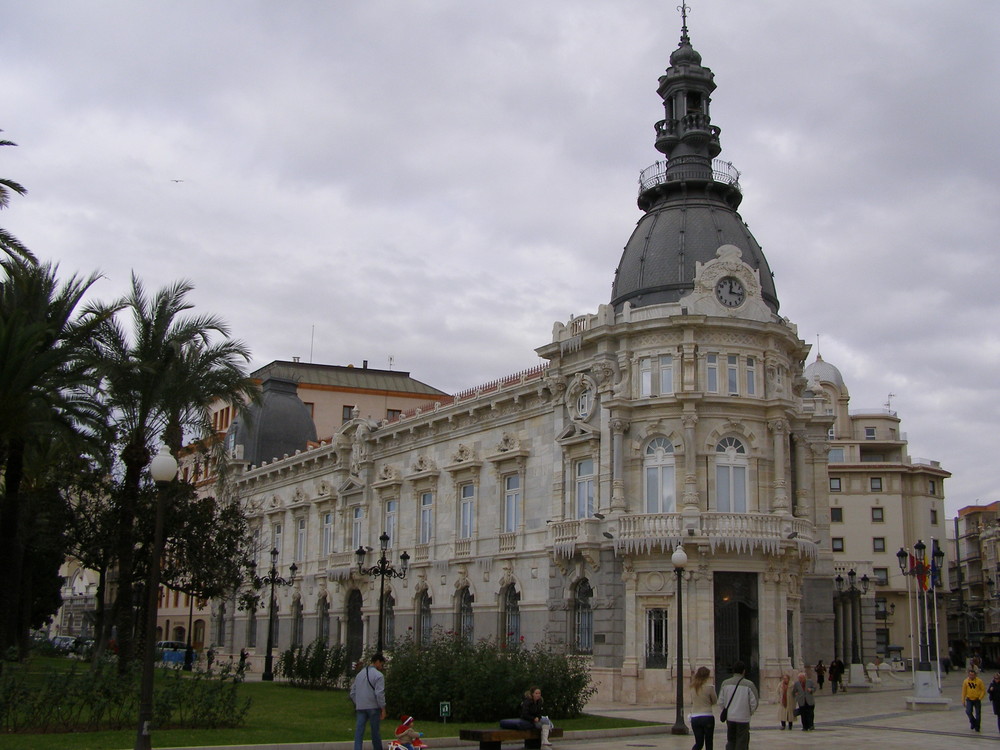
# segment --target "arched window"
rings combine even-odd
[[[467,585],[458,594],[458,608],[457,625],[456,630],[464,640],[471,642],[474,635],[474,620],[473,607],[474,597]]]
[[[507,586],[501,595],[501,619],[503,630],[502,639],[512,645],[518,643],[521,637],[519,603],[520,595],[517,591],[515,585],[511,584]]]
[[[716,446],[716,511],[723,512],[747,513],[747,471],[748,461],[745,447],[741,441],[733,437],[724,437]]]
[[[576,652],[582,654],[589,654],[593,652],[593,610],[591,604],[593,596],[593,591],[588,579],[584,578],[577,585],[575,589],[574,606],[574,622],[573,645]]]
[[[432,625],[431,598],[425,589],[420,596],[418,607],[418,626],[419,642],[424,645],[430,644],[432,637]]]
[[[292,625],[291,644],[292,648],[303,646],[303,607],[300,599],[293,601],[292,607]]]
[[[317,606],[318,628],[318,639],[324,644],[329,644],[330,625],[329,601],[324,597],[319,599]]]
[[[390,647],[394,641],[395,636],[394,599],[390,593],[386,591],[384,599],[383,643],[386,647]]]
[[[644,457],[645,497],[647,513],[676,513],[675,490],[675,470],[674,449],[672,444],[666,437],[656,437],[649,442],[646,448]]]

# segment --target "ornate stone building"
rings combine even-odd
[[[407,578],[386,582],[386,642],[410,633],[424,639],[435,628],[481,637],[541,642],[591,656],[601,696],[628,703],[670,702],[675,688],[677,581],[670,554],[681,544],[690,558],[679,583],[683,597],[684,672],[704,664],[723,675],[740,658],[758,681],[831,655],[833,581],[827,463],[832,417],[804,395],[803,365],[809,350],[792,323],[781,317],[772,275],[759,245],[737,212],[742,196],[734,165],[720,160],[720,130],[709,117],[714,75],[691,45],[686,26],[658,88],[666,114],[655,126],[655,146],[666,158],[642,173],[638,203],[643,212],[620,258],[609,303],[554,327],[551,341],[536,349],[547,365],[385,419],[353,418],[294,455],[242,467],[238,490],[249,506],[261,550],[280,549],[279,567],[299,566],[294,585],[279,590],[278,647],[321,637],[359,649],[376,641],[379,583],[358,573],[355,549],[371,546],[366,566],[378,555],[378,536],[387,531],[393,558],[407,550],[411,561]],[[228,605],[216,610],[217,639],[233,654],[249,643],[261,654],[266,612],[249,616]],[[231,455],[245,457],[234,431]]]

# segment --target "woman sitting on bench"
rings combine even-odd
[[[553,725],[547,716],[543,715],[543,705],[541,691],[539,687],[531,687],[527,692],[521,706],[521,718],[526,724],[526,728],[535,728],[541,731],[541,747],[551,747],[549,740],[549,733]]]

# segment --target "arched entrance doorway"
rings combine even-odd
[[[757,574],[740,572],[715,572],[714,577],[715,632],[715,663],[719,679],[725,679],[731,672],[732,665],[737,661],[742,661],[746,667],[746,677],[759,684],[759,655]]]

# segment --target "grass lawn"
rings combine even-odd
[[[242,728],[209,730],[167,729],[153,732],[153,745],[158,748],[173,747],[333,741],[353,739],[354,710],[346,691],[312,691],[290,687],[281,683],[249,682],[241,686],[241,695],[253,699],[246,723]],[[135,732],[134,728],[128,730],[69,734],[0,734],[0,750],[126,750],[134,746]],[[577,719],[560,721],[559,725],[568,730],[597,729],[647,725],[643,722],[585,715]],[[492,726],[496,724],[468,724],[442,723],[434,717],[416,717],[418,729],[431,741],[435,737],[456,736],[459,728]],[[383,737],[391,736],[399,717],[390,716],[383,724]]]

